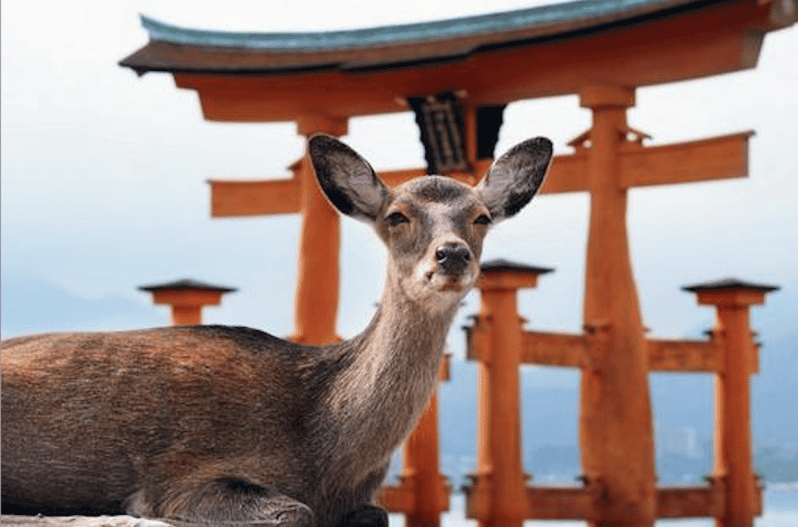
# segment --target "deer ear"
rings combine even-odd
[[[309,150],[319,184],[329,201],[342,213],[357,219],[371,223],[375,221],[383,205],[390,193],[388,188],[378,177],[368,162],[347,145],[328,135],[318,134],[309,139]]]
[[[532,199],[542,183],[549,168],[553,150],[552,141],[543,137],[538,137],[518,144],[493,163],[487,174],[477,186],[476,190],[488,208],[494,222],[500,221],[516,214]]]

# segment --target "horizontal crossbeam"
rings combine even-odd
[[[748,176],[748,141],[754,132],[748,131],[735,134],[694,141],[651,147],[629,149],[620,156],[620,165],[622,186],[626,188],[657,185],[687,183],[744,177]]]
[[[597,503],[601,495],[601,485],[591,485],[583,487],[527,487],[528,509],[526,519],[571,519],[575,520],[584,519],[597,519]]]
[[[657,518],[702,517],[714,517],[718,518],[723,517],[725,500],[725,492],[721,484],[711,484],[707,486],[694,487],[682,486],[658,489],[657,504]]]
[[[526,488],[527,500],[526,519],[575,520],[595,520],[601,507],[602,487],[600,483],[596,482],[582,487],[553,487],[531,486]],[[725,489],[723,477],[710,477],[707,485],[662,487],[657,489],[656,518],[721,517],[725,509]],[[490,515],[490,489],[489,478],[482,476],[475,476],[473,484],[465,488],[467,496],[467,514],[470,519],[488,520]],[[754,496],[754,510],[761,514],[762,506],[762,488],[758,484]]]
[[[635,143],[628,143],[620,155],[620,186],[624,188],[696,182],[745,177],[748,173],[748,141],[754,132],[747,131],[740,133],[694,141],[642,148]],[[576,154],[556,156],[549,174],[541,189],[541,193],[563,193],[589,190],[588,171],[588,148],[579,148]]]
[[[378,504],[389,511],[411,515],[418,513],[417,495],[419,491],[424,492],[424,488],[420,486],[417,476],[406,476],[402,475],[398,485],[383,485],[378,491],[376,500]],[[449,510],[448,505],[448,498],[451,494],[451,488],[444,476],[439,476],[439,495],[445,497],[439,507],[439,512],[443,512]]]
[[[227,181],[211,180],[211,217],[232,217],[298,213],[300,209],[301,197],[301,184],[298,178],[291,179],[252,181]]]
[[[674,340],[647,340],[649,356],[649,367],[650,371],[699,372],[711,373],[719,371],[721,366],[721,350],[715,342],[709,341]]]
[[[415,511],[415,494],[412,490],[400,485],[387,485],[380,488],[377,495],[377,502],[388,511],[406,513]]]
[[[534,364],[564,367],[577,367],[582,368],[589,367],[590,363],[587,340],[584,336],[556,333],[534,332],[524,332],[521,360],[526,364]]]
[[[648,339],[647,343],[649,359],[649,372],[692,372],[717,373],[722,369],[721,350],[717,341],[687,340],[666,340]],[[560,367],[591,368],[590,339],[587,335],[526,331],[523,334],[523,345],[520,363]],[[488,360],[490,337],[488,326],[477,317],[474,324],[467,328],[467,356],[469,360],[484,361]],[[756,373],[755,364],[752,373]]]
[[[694,182],[746,177],[748,172],[748,140],[753,132],[744,132],[736,134],[695,141],[650,147],[630,146],[620,154],[621,186],[625,188]],[[298,177],[282,180],[244,181],[211,181],[212,217],[228,217],[299,213],[301,200],[301,185]],[[574,154],[555,156],[550,172],[541,189],[542,194],[589,191],[586,148]],[[427,173],[425,168],[381,171],[380,176],[389,186],[396,186]],[[481,160],[475,164],[471,173],[453,173],[451,177],[473,185],[486,173],[490,165],[491,160]]]

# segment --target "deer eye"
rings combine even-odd
[[[404,223],[409,223],[409,219],[405,215],[400,212],[394,212],[389,214],[386,219],[390,227],[394,227]]]
[[[476,218],[474,222],[475,224],[484,225],[488,225],[492,223],[492,221],[486,214],[482,214]]]

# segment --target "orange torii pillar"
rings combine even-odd
[[[310,158],[307,153],[300,162],[299,173],[301,189],[300,208],[303,216],[300,241],[295,313],[296,334],[291,339],[297,342],[320,345],[340,340],[336,332],[339,284],[340,221],[338,214],[327,201],[318,187]],[[307,138],[318,132],[340,137],[346,134],[348,127],[346,119],[321,116],[307,116],[297,120],[297,131]]]
[[[621,87],[595,86],[580,91],[580,104],[592,111],[593,119],[586,165],[590,198],[590,212],[583,321],[590,339],[589,350],[592,367],[583,369],[581,382],[580,437],[583,470],[588,483],[600,482],[605,492],[594,526],[622,526],[651,527],[656,515],[656,496],[654,443],[649,390],[647,350],[632,270],[626,228],[627,189],[621,180],[620,158],[623,148],[638,146],[625,140],[630,130],[626,122],[626,109],[634,104],[634,89]]]
[[[378,501],[390,511],[404,513],[406,527],[439,527],[441,513],[449,509],[448,503],[451,490],[446,477],[439,472],[438,409],[438,396],[436,391],[433,395],[426,410],[410,436],[406,440],[403,452],[403,469],[398,486],[383,486],[380,490]],[[439,381],[449,380],[449,356],[445,355],[438,374]]]
[[[189,279],[184,279],[177,281],[155,285],[141,286],[137,289],[152,293],[154,304],[167,304],[171,306],[171,323],[176,326],[187,325],[198,325],[202,323],[201,309],[205,305],[219,305],[223,294],[236,291],[235,288],[217,286]]]
[[[778,290],[775,286],[748,283],[733,279],[688,286],[684,290],[696,293],[698,304],[715,306],[718,317],[712,338],[719,340],[720,358],[719,370],[716,375],[715,402],[714,478],[722,480],[725,493],[723,516],[716,518],[717,527],[753,527],[758,502],[753,469],[751,427],[750,374],[757,370],[757,351],[750,325],[750,305],[763,305],[766,293]]]
[[[488,356],[468,357],[478,360],[478,392],[477,425],[478,429],[476,474],[472,476],[473,484],[468,490],[467,515],[479,519],[479,527],[520,527],[527,515],[528,503],[526,484],[527,478],[523,471],[521,439],[519,371],[523,344],[522,325],[524,321],[517,313],[517,293],[519,289],[535,287],[539,276],[552,270],[498,260],[483,264],[478,284],[481,295],[481,308],[468,337],[488,339],[483,345],[469,345],[468,350],[480,350]]]

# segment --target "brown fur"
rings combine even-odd
[[[132,514],[187,525],[277,525],[333,527],[351,525],[386,527],[387,514],[370,503],[386,471],[389,456],[411,430],[433,391],[445,338],[460,301],[476,280],[481,247],[491,215],[495,223],[530,200],[548,167],[552,144],[543,138],[524,142],[498,161],[480,186],[472,188],[443,177],[420,178],[395,189],[386,188],[363,159],[336,139],[319,135],[311,140],[310,149],[322,189],[341,211],[373,224],[390,251],[385,295],[372,321],[360,335],[340,344],[318,347],[294,344],[250,328],[210,326],[180,327],[109,333],[50,334],[6,340],[2,345],[2,507],[5,514]]]

